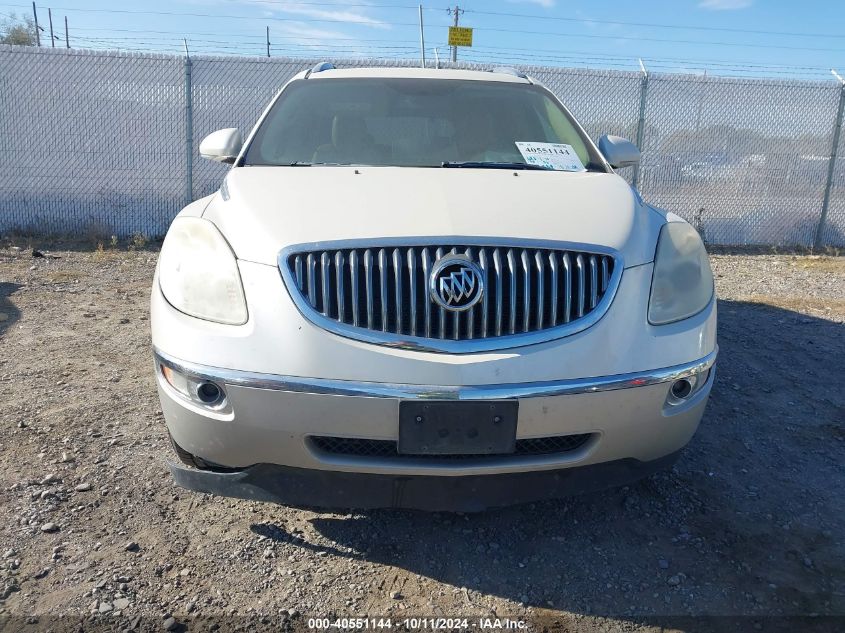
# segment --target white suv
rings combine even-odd
[[[639,151],[625,139],[603,136],[597,148],[554,94],[520,73],[393,68],[337,70],[324,63],[293,78],[276,96],[244,143],[235,128],[214,132],[199,147],[204,157],[234,164],[217,193],[188,205],[173,222],[162,248],[152,293],[152,333],[158,386],[167,427],[183,465],[170,465],[177,483],[193,490],[301,506],[396,507],[467,511],[564,495],[627,482],[670,465],[698,427],[713,380],[716,354],[716,303],[708,258],[698,234],[679,217],[648,206],[613,169],[637,163]]]

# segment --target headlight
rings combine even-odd
[[[226,324],[238,325],[247,322],[247,310],[241,281],[235,257],[224,237],[211,222],[195,217],[185,217],[174,220],[164,241],[159,259],[159,281],[162,292],[169,303],[178,310],[190,316]]]
[[[683,222],[671,222],[663,226],[659,238],[655,258],[648,317],[650,323],[656,325],[666,324],[693,316],[701,311],[709,304],[714,292],[713,278],[708,257],[700,237],[693,227]]]

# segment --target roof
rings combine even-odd
[[[509,83],[519,83],[528,84],[532,83],[529,79],[506,72],[446,69],[421,68],[415,67],[370,67],[365,68],[331,69],[311,72],[310,77],[323,79],[340,78],[364,78],[368,77],[391,78],[445,79],[458,80],[491,81]],[[304,77],[309,71],[298,74],[297,78]]]

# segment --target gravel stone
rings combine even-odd
[[[5,384],[0,442],[8,464],[0,509],[0,553],[15,552],[0,561],[0,617],[50,616],[70,622],[93,615],[111,630],[159,627],[170,617],[177,629],[208,630],[207,621],[227,620],[242,630],[293,631],[306,617],[456,614],[546,618],[560,629],[596,633],[622,628],[655,633],[665,617],[734,614],[745,622],[795,616],[842,617],[845,607],[836,573],[845,568],[845,534],[842,412],[845,401],[841,388],[819,392],[818,384],[845,384],[845,258],[766,253],[716,253],[712,258],[719,302],[719,359],[713,391],[701,425],[673,468],[626,487],[573,498],[478,513],[430,514],[402,510],[337,512],[306,510],[195,493],[175,487],[163,462],[174,459],[149,365],[148,305],[158,246],[135,250],[94,244],[36,245],[62,257],[42,260],[32,273],[6,246],[18,239],[5,234],[0,240],[0,309],[11,317],[0,325],[0,383]],[[135,537],[144,543],[131,556],[122,548]],[[46,538],[39,527],[49,522],[62,529]],[[62,451],[77,457],[75,462],[58,463]],[[129,617],[114,619],[115,610],[139,619],[134,627]],[[33,575],[48,567],[49,576],[35,581]],[[125,316],[133,326],[113,327]],[[100,617],[101,602],[113,608]]]

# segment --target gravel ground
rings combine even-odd
[[[153,382],[148,327],[148,295],[156,257],[155,247],[96,250],[79,245],[35,244],[47,257],[33,257],[31,242],[0,242],[0,388],[4,394],[0,430],[0,624],[60,629],[133,628],[209,630],[214,623],[247,630],[263,627],[304,628],[312,616],[524,616],[540,628],[568,630],[660,630],[668,616],[740,616],[744,618],[677,620],[679,629],[775,628],[781,616],[814,616],[799,623],[845,627],[845,472],[843,465],[845,354],[845,257],[716,254],[713,259],[720,301],[720,371],[702,427],[674,469],[629,487],[565,500],[467,515],[387,511],[348,514],[320,513],[191,493],[173,487],[164,460],[171,455]]]

